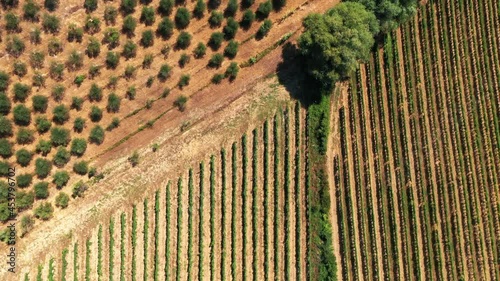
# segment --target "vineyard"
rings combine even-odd
[[[496,1],[446,0],[432,0],[422,7],[416,18],[385,37],[383,48],[374,52],[369,62],[363,65],[342,93],[336,126],[339,140],[333,161],[335,199],[339,237],[339,275],[342,280],[500,280],[500,227],[498,171],[500,167],[500,128],[498,120],[500,113],[500,59],[499,54],[500,8]]]
[[[307,259],[307,194],[306,183],[303,179],[305,172],[305,151],[306,111],[297,103],[278,111],[275,116],[234,143],[183,175],[141,202],[133,206],[129,211],[113,216],[107,223],[99,225],[87,238],[77,241],[52,260],[51,265],[55,279],[72,280],[241,280],[285,279],[305,280],[308,274]],[[45,278],[49,272],[41,265],[38,271],[29,273],[28,278],[38,275]]]

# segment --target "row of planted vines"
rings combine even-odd
[[[305,139],[306,112],[298,103],[277,111],[275,116],[260,126],[242,136],[238,141],[189,170],[177,180],[171,181],[143,201],[103,222],[91,235],[67,248],[52,263],[55,279],[74,280],[283,280],[304,280],[308,277],[307,260],[307,193],[305,175],[307,143]],[[48,268],[48,264],[43,266],[40,273],[43,277]],[[39,273],[36,267],[29,277],[34,277]]]
[[[339,268],[343,280],[500,280],[499,256],[500,250],[500,223],[498,183],[500,128],[498,120],[500,99],[499,77],[500,65],[498,43],[500,25],[499,6],[493,1],[463,1],[433,0],[421,8],[416,18],[385,37],[383,49],[373,53],[371,60],[360,68],[343,94],[338,112],[339,116],[338,128],[339,140],[337,152],[333,160],[335,195],[341,259]]]

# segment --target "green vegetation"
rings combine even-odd
[[[55,205],[60,208],[63,209],[67,207],[69,203],[69,197],[66,193],[62,192],[61,192],[56,196],[55,201]]]
[[[212,10],[211,14],[208,20],[211,27],[213,28],[220,27],[224,18],[223,14],[219,11],[216,10]]]
[[[51,142],[54,147],[61,146],[66,146],[69,144],[70,140],[70,134],[69,130],[62,127],[55,127],[51,129],[51,134],[50,138]]]
[[[23,167],[24,167],[28,166],[32,159],[33,153],[24,148],[23,148],[16,151],[16,162]]]
[[[243,14],[240,24],[244,29],[249,29],[253,23],[255,19],[255,14],[251,9],[247,9]]]
[[[46,113],[45,112],[48,106],[48,99],[46,96],[40,95],[36,95],[32,97],[33,110],[36,112],[42,113]]]
[[[97,125],[91,130],[89,137],[89,142],[92,143],[100,145],[104,140],[104,134],[105,134],[104,130],[101,126]]]
[[[39,115],[35,120],[35,125],[37,130],[39,134],[42,134],[49,131],[52,125],[51,121],[47,119],[47,117],[43,115]]]
[[[206,49],[207,49],[204,43],[200,42],[199,42],[197,46],[193,51],[194,57],[198,59],[199,59],[204,57],[206,53]]]
[[[268,17],[273,8],[273,6],[271,0],[267,0],[267,1],[260,3],[256,13],[257,15],[260,19],[264,19]]]
[[[258,40],[264,37],[268,34],[272,27],[272,21],[268,19],[267,19],[263,21],[263,22],[259,28],[256,35]]]
[[[224,59],[223,55],[219,53],[215,53],[217,54],[213,54],[209,61],[208,66],[214,68],[219,68],[221,66]]]
[[[192,35],[187,32],[183,31],[178,35],[176,42],[176,48],[183,49],[184,49],[188,48],[191,43]]]
[[[239,24],[234,18],[230,17],[229,17],[226,22],[226,24],[223,29],[224,36],[226,40],[234,39],[239,28]]]
[[[49,202],[44,202],[46,203],[41,203],[38,207],[34,209],[34,214],[36,218],[43,220],[47,220],[51,218],[52,218],[54,209],[52,206],[53,205]]]
[[[174,31],[174,24],[168,17],[164,17],[157,27],[157,34],[161,36],[163,39],[167,39],[171,37]]]
[[[47,177],[52,169],[52,165],[51,162],[46,159],[42,158],[37,158],[35,162],[35,172],[38,178],[42,179]]]
[[[178,29],[184,29],[189,25],[191,18],[191,14],[188,9],[184,7],[181,7],[177,9],[175,16],[175,24]]]
[[[237,76],[239,71],[239,67],[237,63],[235,62],[231,62],[231,63],[228,67],[225,72],[225,77],[228,77],[230,81],[233,81]]]
[[[20,128],[17,133],[16,136],[16,142],[19,144],[31,144],[34,140],[34,134],[33,130],[25,128]]]
[[[65,122],[69,120],[69,108],[66,106],[62,104],[61,105],[57,105],[53,110],[53,122],[60,125],[64,124]]]
[[[52,182],[56,185],[56,188],[60,189],[65,186],[68,182],[70,178],[70,176],[68,172],[63,170],[61,170],[54,173]]]

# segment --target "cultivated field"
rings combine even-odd
[[[499,209],[500,129],[498,119],[500,111],[499,5],[494,1],[456,1],[438,0],[427,2],[415,19],[387,37],[383,49],[374,53],[369,63],[363,65],[342,95],[338,115],[335,156],[333,166],[335,194],[339,238],[338,253],[341,280],[500,280],[500,216]]]

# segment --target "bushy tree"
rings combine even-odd
[[[132,65],[127,65],[126,70],[125,68],[124,76],[127,81],[132,78],[136,76],[135,75],[136,67],[135,67]]]
[[[160,69],[157,76],[159,80],[164,82],[165,81],[170,77],[172,68],[167,64],[163,64],[160,68]]]
[[[141,45],[146,48],[152,46],[154,43],[154,34],[152,30],[148,29],[148,30],[143,31],[141,39]]]
[[[83,28],[77,26],[76,24],[72,23],[69,26],[68,30],[67,39],[70,42],[76,42],[81,43],[83,38],[83,32],[84,34]]]
[[[11,121],[4,117],[5,116],[0,116],[0,137],[7,137],[12,135],[12,125]]]
[[[120,42],[120,35],[117,29],[115,28],[107,28],[104,32],[104,34],[103,43],[108,45],[108,49],[112,49],[118,46]]]
[[[31,87],[28,85],[21,83],[15,83],[13,87],[14,101],[24,102],[31,92]]]
[[[225,13],[226,17],[233,17],[235,16],[238,9],[238,1],[236,0],[229,0],[228,4],[225,10],[224,11],[224,15]]]
[[[36,218],[43,220],[48,220],[53,217],[54,208],[53,208],[51,203],[49,202],[45,202],[47,203],[42,203],[34,210],[34,214]]]
[[[208,0],[208,5],[210,8],[210,9],[214,10],[218,8],[221,4],[221,0]]]
[[[201,42],[199,42],[195,49],[193,51],[194,57],[198,59],[204,57],[206,53],[206,49],[207,49],[205,45]]]
[[[88,75],[90,79],[92,79],[100,75],[101,73],[101,67],[102,66],[93,64],[89,66]]]
[[[48,53],[50,56],[54,56],[62,52],[63,48],[62,44],[60,40],[54,37],[50,39],[48,43]]]
[[[36,117],[35,122],[36,128],[39,134],[42,134],[49,131],[51,127],[52,123],[48,120],[46,116],[43,115]]]
[[[93,58],[97,57],[100,53],[100,42],[95,37],[91,37],[87,46],[86,52],[89,58]]]
[[[34,201],[34,197],[35,197],[33,192],[28,192],[20,191],[16,193],[16,206],[20,212],[32,208]],[[29,225],[30,222],[25,222],[25,217],[31,218],[31,216],[27,215],[28,216],[24,216],[21,220],[21,236],[30,229],[31,229]]]
[[[56,167],[61,168],[65,166],[70,160],[71,156],[68,150],[65,148],[61,146],[62,147],[59,147],[53,158],[53,163]]]
[[[224,59],[223,55],[219,53],[215,53],[217,54],[213,54],[209,61],[208,66],[214,68],[219,68],[221,66]]]
[[[62,63],[57,62],[53,61],[50,65],[49,72],[50,77],[55,80],[58,81],[62,80],[63,79],[64,71],[64,64]]]
[[[222,43],[224,39],[224,34],[221,32],[213,32],[210,37],[208,44],[212,50],[216,51],[217,50],[220,48]]]
[[[137,1],[135,0],[121,0],[120,8],[122,12],[126,14],[129,14],[133,13],[137,4]]]
[[[63,209],[67,207],[69,203],[69,197],[66,193],[62,192],[61,192],[56,196],[55,201],[55,205],[60,208]]]
[[[84,193],[88,188],[88,185],[87,185],[82,181],[81,180],[78,182],[73,186],[72,195],[73,198],[82,197],[83,197]]]
[[[3,71],[0,71],[0,92],[5,92],[7,89],[10,83],[10,78],[8,74]]]
[[[66,63],[67,66],[70,71],[74,71],[80,69],[83,65],[83,57],[81,53],[75,50],[73,50],[68,57]]]
[[[123,23],[122,28],[122,32],[126,34],[130,37],[133,36],[136,28],[137,23],[134,17],[130,15],[125,17]]]
[[[29,144],[33,142],[34,140],[34,133],[31,129],[25,128],[21,128],[17,131],[16,138],[16,142],[19,144]]]
[[[29,21],[37,21],[39,17],[38,14],[40,10],[40,6],[33,0],[27,0],[23,7],[23,18]]]
[[[197,0],[196,4],[193,11],[194,16],[198,18],[199,19],[203,17],[206,10],[206,5],[204,1],[205,0]]]
[[[144,25],[148,26],[152,25],[155,21],[155,12],[153,7],[145,6],[142,9],[140,18],[140,22],[146,24]]]
[[[243,14],[243,16],[241,22],[241,26],[245,29],[249,29],[251,26],[255,19],[255,14],[251,9],[247,9]]]
[[[189,54],[183,53],[180,58],[178,62],[180,67],[183,68],[188,62],[189,64],[190,59],[190,56],[188,55]]]
[[[128,40],[125,44],[122,51],[122,55],[126,58],[129,59],[135,57],[137,52],[137,45],[130,40]]]
[[[273,0],[272,3],[273,8],[279,11],[280,10],[286,5],[286,0]]]
[[[70,178],[70,176],[68,172],[63,170],[61,170],[54,173],[52,182],[56,185],[56,188],[60,189],[66,185]]]
[[[59,0],[44,0],[44,6],[47,10],[51,11],[51,12],[56,10],[59,6]]]
[[[235,57],[238,52],[239,44],[239,43],[234,40],[231,40],[228,44],[224,50],[224,55],[229,58],[232,59]]]
[[[213,10],[209,18],[209,23],[212,28],[220,27],[224,18],[223,14],[219,11],[215,10]]]
[[[17,186],[21,188],[25,188],[31,185],[33,176],[31,175],[33,174],[23,173],[25,174],[20,174],[16,176],[16,178]]]
[[[367,10],[375,15],[379,21],[380,31],[384,33],[389,32],[395,29],[403,22],[413,17],[417,11],[419,5],[419,1],[415,0],[396,1],[392,0],[355,0],[351,2],[358,2],[364,5]]]
[[[9,174],[9,168],[11,167],[9,163],[5,161],[0,161],[0,176],[7,177]]]
[[[184,7],[181,7],[177,9],[175,16],[175,24],[178,29],[184,29],[189,25],[191,17],[191,14],[188,9]]]
[[[130,86],[127,90],[125,94],[126,98],[130,100],[134,100],[136,95],[136,90],[135,86]]]
[[[45,156],[51,151],[52,147],[52,146],[51,142],[46,140],[40,139],[36,147],[36,152],[41,154],[44,156]]]
[[[79,161],[74,164],[73,169],[74,172],[80,175],[83,175],[87,174],[88,170],[88,165],[86,161]]]
[[[85,152],[87,147],[87,143],[85,139],[81,138],[74,138],[71,144],[71,153],[74,155],[78,156],[82,156]]]
[[[255,1],[256,0],[241,0],[241,4],[243,8],[247,8],[253,5]]]
[[[119,55],[117,52],[111,52],[111,51],[107,53],[105,62],[107,67],[111,69],[115,69],[118,65],[120,56]]]
[[[65,123],[65,122],[69,120],[69,108],[65,105],[61,104],[54,107],[52,114],[53,112],[53,122],[60,125]]]
[[[223,32],[226,39],[229,40],[234,38],[239,28],[239,26],[238,22],[231,17],[229,19],[228,17],[226,24],[223,29]]]
[[[32,85],[36,87],[45,87],[45,82],[46,78],[45,77],[42,73],[37,71],[37,73],[36,71],[32,77]]]
[[[55,127],[51,129],[51,137],[50,135],[51,142],[54,147],[61,146],[67,146],[70,141],[70,131],[62,127]]]
[[[174,25],[172,21],[167,17],[164,17],[157,27],[157,32],[163,39],[167,39],[171,37],[173,33],[174,29]]]
[[[49,33],[56,34],[59,32],[60,26],[60,21],[58,17],[54,15],[49,14],[45,13],[42,20],[42,27],[44,30],[45,31]]]
[[[114,113],[118,112],[120,108],[121,100],[119,96],[114,93],[112,93],[108,96],[108,100],[106,108],[108,112],[114,112]]]
[[[176,43],[176,48],[183,49],[184,49],[188,48],[191,42],[192,36],[187,32],[183,31],[178,35]]]
[[[97,122],[101,120],[102,118],[102,110],[96,106],[92,106],[89,114],[89,118],[90,118],[92,122]]]
[[[257,32],[257,38],[260,39],[266,36],[268,36],[267,35],[272,27],[272,23],[271,20],[267,19],[263,21],[263,22],[259,28]]]
[[[0,156],[4,158],[8,158],[12,156],[13,153],[12,148],[12,144],[6,139],[2,139],[4,138],[0,139]]]
[[[154,58],[155,57],[151,54],[146,54],[144,57],[142,64],[142,68],[144,69],[148,69],[150,68]]]
[[[323,15],[317,14],[313,14],[306,17],[303,23],[305,31],[298,40],[300,52],[305,60],[308,72],[326,91],[330,91],[336,82],[347,78],[357,69],[359,61],[364,61],[369,58],[370,50],[374,43],[374,35],[378,33],[379,29],[377,20],[373,14],[366,10],[364,6],[358,3],[350,2],[343,2],[334,7]]]
[[[104,135],[105,133],[103,128],[98,125],[96,125],[91,131],[89,137],[89,142],[92,143],[100,145],[104,140]]]
[[[51,93],[52,98],[57,102],[58,102],[62,101],[65,95],[65,88],[64,86],[60,84],[57,84],[53,86]]]
[[[74,122],[73,129],[76,132],[82,132],[85,127],[85,119],[81,117],[77,117]]]
[[[43,181],[41,182],[39,182],[34,185],[35,197],[37,199],[44,199],[48,198],[49,194],[48,187],[48,183]]]
[[[52,168],[52,166],[51,162],[44,158],[37,158],[35,162],[35,172],[38,178],[42,179],[47,177],[49,174]]]
[[[88,98],[91,102],[96,101],[98,102],[102,100],[102,88],[97,85],[98,84],[93,83],[91,86],[91,87],[88,94]]]
[[[188,86],[190,82],[190,78],[191,78],[189,74],[185,74],[181,75],[181,76],[177,85],[180,89],[182,89],[186,86]]]
[[[91,17],[90,15],[88,16],[87,17],[84,26],[84,30],[89,34],[95,34],[99,32],[100,30],[100,23],[101,25],[100,19],[96,17]]]
[[[224,78],[224,75],[219,73],[215,73],[217,74],[214,74],[211,80],[211,82],[215,84],[219,84]]]
[[[10,32],[18,32],[19,30],[19,26],[20,20],[18,16],[11,12],[7,12],[4,17],[5,23],[5,29]]]
[[[178,108],[181,112],[185,110],[187,103],[188,98],[185,96],[184,95],[180,95],[174,102],[174,106],[178,107]]]
[[[20,56],[24,51],[26,47],[25,44],[21,38],[20,38],[16,35],[12,36],[7,37],[6,47],[6,51],[11,55],[16,58]]]
[[[171,14],[174,6],[174,0],[160,0],[159,6],[158,8],[158,12],[164,16],[167,16]]]
[[[32,44],[37,45],[41,43],[41,32],[40,28],[36,27],[34,27],[30,30],[29,35],[29,39]]]
[[[87,13],[90,13],[96,10],[98,6],[98,1],[96,0],[85,0],[84,3],[84,8],[85,8]]]
[[[2,115],[6,115],[10,112],[11,108],[11,102],[9,98],[6,94],[0,92],[0,114]]]
[[[118,14],[118,10],[115,7],[111,6],[106,6],[104,12],[104,19],[107,25],[114,25],[116,22],[116,18]]]
[[[27,68],[26,63],[19,61],[15,61],[13,65],[13,70],[12,72],[16,75],[20,77],[24,77],[27,73]]]
[[[45,56],[43,52],[39,51],[32,51],[30,55],[30,65],[35,69],[39,69],[43,67]]]
[[[31,120],[31,112],[26,106],[22,104],[18,104],[13,108],[14,122],[18,125],[23,126],[27,126],[30,124]]]
[[[83,98],[78,97],[74,96],[75,97],[72,97],[71,109],[76,109],[74,110],[80,111],[82,109],[83,103],[84,102]]]
[[[258,8],[256,13],[257,15],[260,19],[264,19],[268,17],[273,8],[272,4],[273,3],[269,0],[266,1],[261,3]]]

